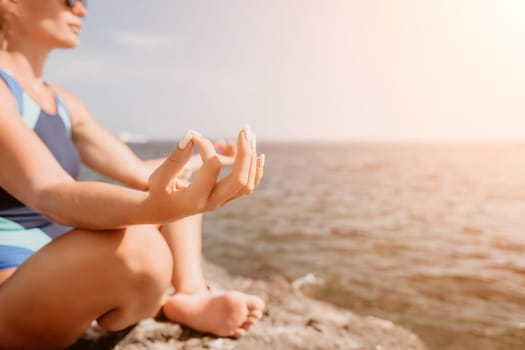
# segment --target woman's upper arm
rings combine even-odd
[[[114,180],[119,181],[134,188],[141,189],[145,189],[150,171],[149,167],[133,153],[129,147],[113,135],[99,124],[80,100],[70,93],[63,89],[55,87],[64,101],[70,113],[72,124],[72,139],[79,153],[83,163],[98,172]]]
[[[60,165],[46,146],[31,128],[26,125],[18,112],[15,100],[5,84],[0,84],[0,186],[23,203],[45,214],[45,208],[41,207],[45,201],[39,200],[39,192],[48,186],[58,183],[74,181]]]

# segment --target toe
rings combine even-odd
[[[260,298],[254,295],[247,295],[246,298],[247,306],[250,311],[255,310],[263,310],[265,309],[265,305],[264,301]]]
[[[248,316],[246,321],[242,324],[240,328],[242,328],[246,330],[249,330],[253,325],[259,321],[259,319],[255,317],[251,316]]]
[[[234,337],[237,338],[244,336],[246,334],[246,330],[242,328],[239,328],[235,330],[233,334]]]
[[[260,319],[260,318],[255,316],[249,315],[247,318],[246,322],[251,322],[249,323],[253,324],[257,323]]]
[[[263,315],[263,311],[261,310],[250,310],[248,313],[248,317],[252,317],[256,319],[256,320],[260,320],[261,319]]]

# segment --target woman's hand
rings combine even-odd
[[[218,157],[222,167],[225,167],[233,165],[237,152],[237,147],[235,143],[231,142],[226,143],[226,141],[220,140],[214,143],[214,147],[218,153]],[[197,154],[193,154],[190,159],[185,165],[181,174],[179,182],[182,187],[182,184],[189,184],[188,180],[190,179],[193,174],[199,170],[203,163],[201,157]]]
[[[250,131],[245,129],[239,133],[237,141],[237,151],[231,172],[217,183],[217,179],[222,165],[214,145],[207,139],[196,133],[188,133],[176,149],[152,174],[149,179],[149,201],[155,213],[161,221],[170,221],[178,218],[216,209],[230,201],[252,192],[260,181],[263,174],[264,156],[257,157],[255,149],[255,137]],[[191,158],[193,145],[198,148],[202,165],[194,181],[186,187],[182,186],[178,183],[177,176]]]

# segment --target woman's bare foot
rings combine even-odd
[[[177,293],[166,297],[162,309],[167,318],[174,322],[181,323],[201,332],[205,332],[225,337],[242,337],[251,326],[261,319],[265,305],[262,299],[254,295],[250,295],[235,291],[230,291],[219,294],[213,294],[207,290],[192,294]]]

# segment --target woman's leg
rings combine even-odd
[[[172,253],[174,266],[173,269],[172,283],[177,293],[192,294],[199,292],[206,291],[207,287],[202,268],[202,221],[203,215],[199,214],[176,221],[167,225],[161,226],[160,230],[167,243]]]
[[[76,229],[60,237],[39,250],[18,268],[15,273],[0,285],[0,349],[52,349],[63,348],[76,341],[94,319],[98,319],[100,325],[109,330],[116,330],[124,328],[156,313],[160,306],[164,291],[170,281],[173,266],[171,254],[165,241],[155,226],[134,226],[127,229],[99,232]]]
[[[227,292],[215,295],[209,292],[202,272],[202,215],[195,215],[161,227],[161,232],[172,251],[174,264],[172,280],[176,293],[166,299],[163,308],[165,315],[171,320],[185,324],[197,330],[208,332],[221,336],[242,336],[248,328],[261,318],[264,307],[264,303],[259,297],[238,292]]]

